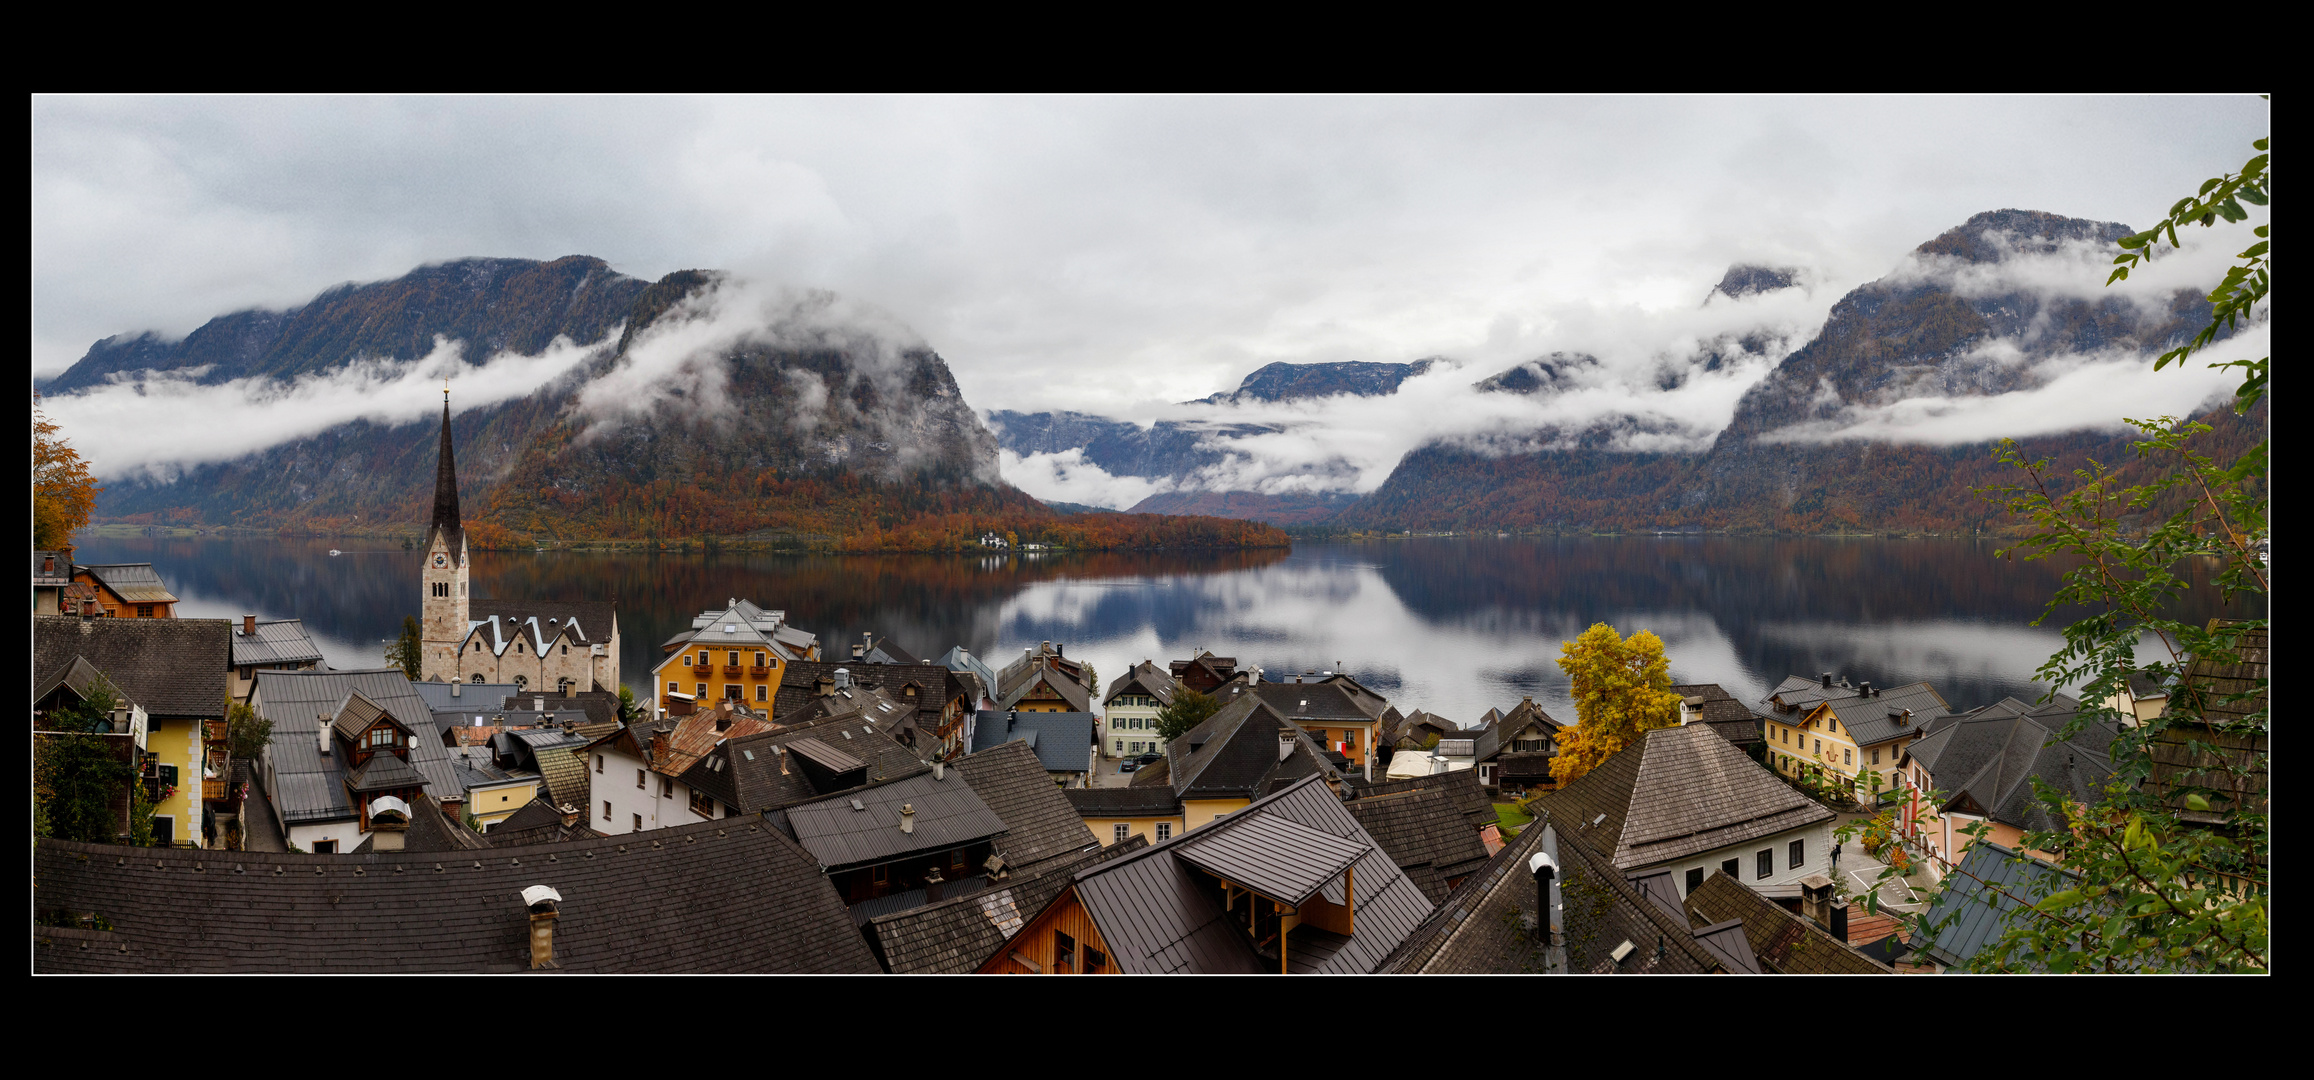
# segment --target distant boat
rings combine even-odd
[[[341,551],[337,549],[330,549],[327,554],[333,557],[340,555]]]

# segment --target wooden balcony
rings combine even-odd
[[[748,673],[751,678],[758,679],[765,679],[770,677],[773,669],[767,666],[756,666],[749,669]]]
[[[724,676],[728,678],[739,678],[742,674],[742,667],[735,665],[727,665],[722,668]]]
[[[714,665],[695,665],[692,669],[696,677],[701,678],[707,678],[712,676],[714,672]]]
[[[225,779],[211,779],[205,778],[202,783],[202,800],[207,801],[219,801],[228,798],[229,780]]]

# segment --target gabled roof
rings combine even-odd
[[[940,657],[937,663],[957,674],[970,676],[978,682],[978,691],[993,702],[998,692],[996,675],[993,670],[961,646],[956,646]]]
[[[1348,689],[1331,682],[1280,683],[1264,681],[1255,687],[1255,692],[1281,715],[1299,722],[1322,724],[1329,721],[1366,722],[1375,720],[1381,710],[1369,711]]]
[[[275,809],[288,824],[352,819],[353,813],[345,795],[345,763],[342,753],[321,754],[317,737],[323,717],[333,718],[351,693],[357,690],[411,731],[430,731],[431,713],[399,668],[383,668],[346,671],[260,669],[252,696],[259,714],[275,725],[267,750],[276,787]],[[424,777],[428,793],[437,803],[463,800],[464,789],[447,751],[436,738],[413,739],[408,762]]]
[[[1202,831],[1194,842],[1179,846],[1174,855],[1201,869],[1289,906],[1298,906],[1331,885],[1330,902],[1342,903],[1342,874],[1372,846],[1334,836],[1267,813],[1248,811],[1230,829]]]
[[[1147,659],[1131,668],[1111,682],[1101,698],[1104,706],[1124,693],[1139,693],[1155,697],[1161,705],[1170,705],[1177,681],[1167,672]]]
[[[1063,664],[1080,667],[1050,654],[1033,657],[1033,662],[1025,664],[1018,662],[1007,667],[999,676],[1002,689],[997,699],[999,709],[1013,709],[1040,685],[1050,687],[1072,712],[1090,712],[1092,704],[1090,693]]]
[[[1652,730],[1589,773],[1538,800],[1538,805],[1551,807],[1558,820],[1576,822],[1572,838],[1610,856],[1618,869],[1631,870],[1722,848],[1833,818],[1834,812],[1799,793],[1709,729],[1692,725]]]
[[[32,553],[33,587],[38,588],[60,588],[70,584],[72,568],[69,550],[46,550],[34,549]]]
[[[1569,823],[1561,814],[1546,810],[1463,884],[1407,937],[1379,970],[1392,973],[1435,974],[1584,973],[1615,969],[1610,955],[1626,940],[1637,947],[1626,970],[1642,973],[1702,973],[1726,970],[1726,962],[1692,934],[1682,913],[1649,901],[1605,855],[1568,839]],[[1541,904],[1530,863],[1537,853],[1550,854],[1558,867],[1554,891],[1560,895],[1559,948],[1553,950],[1535,924]]]
[[[1232,695],[1217,713],[1166,745],[1166,779],[1180,798],[1259,798],[1277,789],[1280,781],[1293,781],[1312,774],[1339,780],[1340,771],[1326,760],[1324,751],[1305,732],[1264,701],[1259,694],[1248,692]],[[1281,758],[1279,751],[1281,735],[1292,740],[1293,747]]]
[[[231,639],[231,663],[236,666],[255,666],[272,664],[318,662],[323,656],[299,619],[257,621],[254,634],[245,634],[239,626],[233,627]]]
[[[494,655],[502,655],[517,642],[524,642],[526,652],[539,653],[561,644],[583,648],[598,644],[607,646],[616,633],[616,611],[613,602],[568,602],[476,599],[469,602],[469,623],[466,641],[480,640]]]
[[[838,663],[796,660],[786,663],[774,694],[773,717],[781,723],[802,723],[819,714],[812,711],[823,703],[817,690],[822,679],[832,683],[835,670],[844,669],[854,687],[882,691],[894,704],[907,706],[915,712],[913,727],[928,731],[937,729],[952,686],[961,693],[962,682],[945,665],[921,663],[894,664],[853,661]]]
[[[1929,771],[1933,788],[1948,794],[1942,809],[1981,815],[2026,830],[2066,829],[2067,823],[2053,817],[2035,795],[2031,783],[2036,777],[2090,806],[2102,803],[2116,770],[2107,753],[2118,732],[2110,722],[2093,722],[2067,742],[2052,742],[2072,718],[2079,703],[2061,695],[2054,702],[2034,707],[2012,698],[1961,715],[1909,749],[1909,757]]]
[[[827,872],[880,863],[913,853],[943,850],[998,836],[1006,831],[1006,823],[975,793],[965,777],[952,773],[942,778],[926,773],[878,786],[861,788],[833,798],[786,808],[786,818],[798,841]],[[903,831],[903,820],[913,821],[912,830]]]
[[[1027,742],[1048,771],[1060,773],[1082,773],[1091,770],[1096,716],[1086,712],[1018,712],[982,711],[973,726],[973,752],[978,752],[1018,740]]]
[[[998,845],[1009,866],[1017,870],[1035,867],[1047,859],[1065,856],[1100,843],[1073,807],[1068,794],[1054,784],[1036,755],[1024,744],[1015,741],[956,759],[947,768],[961,774],[981,800],[1004,822],[1006,830]]]
[[[388,752],[377,752],[347,773],[346,782],[349,789],[355,792],[391,791],[422,785],[426,780],[407,760],[396,754]]]
[[[179,600],[165,585],[150,563],[126,564],[79,564],[74,567],[76,573],[84,573],[129,603],[174,603]]]
[[[357,688],[351,688],[333,712],[332,727],[339,738],[350,741],[354,740],[378,722],[383,721],[403,730],[404,734],[414,736],[421,730],[430,730],[431,726],[413,729],[366,696]]]
[[[1130,973],[1252,973],[1278,970],[1278,960],[1262,958],[1221,909],[1219,885],[1195,869],[1190,850],[1202,848],[1195,858],[1208,863],[1228,863],[1224,855],[1274,864],[1280,891],[1297,891],[1315,871],[1308,867],[1331,863],[1354,848],[1357,854],[1346,865],[1354,892],[1356,933],[1347,937],[1303,925],[1288,937],[1287,970],[1298,973],[1360,973],[1372,971],[1429,912],[1431,905],[1318,777],[1310,776],[1233,814],[1161,844],[1095,865],[1076,874],[1074,893],[1107,942],[1119,970]],[[1263,834],[1267,845],[1251,842],[1249,830]]]
[[[854,717],[816,721],[738,738],[729,742],[732,791],[725,801],[746,811],[764,811],[812,801],[837,792],[817,790],[805,767],[795,760],[790,749],[799,741],[811,739],[862,763],[862,783],[872,785],[926,771],[930,768],[912,751],[879,729]]]
[[[959,974],[972,972],[1070,884],[1075,873],[1093,864],[1126,855],[1146,847],[1146,838],[1137,835],[1120,844],[1071,851],[1010,875],[1005,880],[913,910],[873,917],[864,929],[889,972],[904,974]],[[1047,788],[1053,787],[1041,774],[1038,778]]]
[[[1669,689],[1687,701],[1700,698],[1701,722],[1706,723],[1734,745],[1747,746],[1762,741],[1761,727],[1752,710],[1718,684],[1676,684]]]
[[[497,848],[513,848],[593,838],[600,835],[584,824],[564,825],[562,812],[542,800],[534,799],[498,823],[483,837],[490,846]]]
[[[907,665],[917,665],[926,663],[887,637],[871,637],[865,639],[862,659],[872,663]]]
[[[1442,787],[1425,787],[1357,798],[1346,804],[1351,814],[1399,867],[1415,877],[1434,904],[1446,898],[1445,880],[1471,873],[1485,864],[1489,856],[1478,829]],[[1428,876],[1416,875],[1416,867],[1429,867],[1434,873]]]
[[[34,617],[32,678],[35,685],[44,684],[70,667],[75,657],[84,657],[113,683],[129,702],[140,705],[155,717],[222,718],[229,679],[231,623],[220,619],[135,619],[40,615]]]
[[[104,948],[81,949],[72,940],[36,934],[33,963],[40,972],[312,972],[347,973],[527,971],[531,923],[521,893],[530,886],[549,885],[561,895],[552,941],[559,970],[577,972],[871,973],[880,969],[818,865],[797,844],[757,820],[724,819],[649,833],[508,850],[471,851],[453,859],[436,852],[372,852],[358,856],[111,847],[46,840],[37,842],[35,868],[44,909],[103,912],[112,924]]]
[[[1434,790],[1444,794],[1474,831],[1497,823],[1498,815],[1496,808],[1473,772],[1468,769],[1448,773],[1369,784],[1359,787],[1359,798],[1374,798],[1412,791]]]
[[[1770,972],[1782,974],[1892,974],[1892,968],[1866,956],[1804,917],[1791,913],[1730,875],[1712,873],[1686,897],[1685,908],[1700,934],[1704,928],[1725,929],[1730,922],[1740,922],[1744,939],[1761,967]]]
[[[409,798],[410,816],[409,824],[404,834],[402,850],[421,853],[438,853],[464,852],[487,849],[490,845],[482,836],[449,819],[442,807],[420,792]],[[372,831],[349,853],[359,855],[373,851],[376,832]]]
[[[48,675],[35,684],[32,699],[35,703],[44,701],[60,688],[69,687],[81,701],[87,701],[106,680],[101,671],[83,656],[74,655],[67,666]]]
[[[1860,688],[1840,682],[1825,688],[1820,680],[1791,675],[1762,701],[1773,718],[1799,720],[1819,705],[1829,703],[1840,724],[1860,745],[1869,746],[1920,733],[1930,722],[1949,713],[1948,705],[1926,681],[1876,689],[1866,698]],[[1901,723],[1890,714],[1901,714],[1908,709],[1913,715]],[[1776,709],[1778,702],[1791,713]]]
[[[1966,967],[1986,946],[2004,935],[2025,903],[2036,903],[2062,887],[2063,873],[1989,841],[1971,843],[1957,870],[1946,878],[1943,887],[1931,901],[1926,917],[1938,931],[1932,940],[1912,942],[1916,951],[1950,967]]]

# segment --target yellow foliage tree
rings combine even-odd
[[[1550,764],[1553,778],[1562,785],[1579,778],[1653,728],[1672,726],[1677,721],[1680,698],[1672,692],[1663,642],[1645,629],[1625,639],[1610,625],[1594,624],[1574,641],[1564,643],[1558,665],[1569,675],[1579,724],[1557,735],[1558,752]]]
[[[36,407],[33,414],[35,430],[34,461],[34,549],[57,549],[70,542],[71,534],[87,524],[101,488],[78,453],[58,434],[59,428]]]

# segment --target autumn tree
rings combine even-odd
[[[86,526],[94,508],[96,497],[103,490],[69,441],[59,436],[59,427],[36,407],[33,414],[35,433],[34,460],[34,549],[57,549],[69,543],[72,533]]]
[[[1596,623],[1574,641],[1564,643],[1558,666],[1570,676],[1578,724],[1561,732],[1557,739],[1559,752],[1551,761],[1552,776],[1560,785],[1576,780],[1637,739],[1646,730],[1676,724],[1680,698],[1671,692],[1668,664],[1661,639],[1644,629],[1624,639],[1611,625]]]

